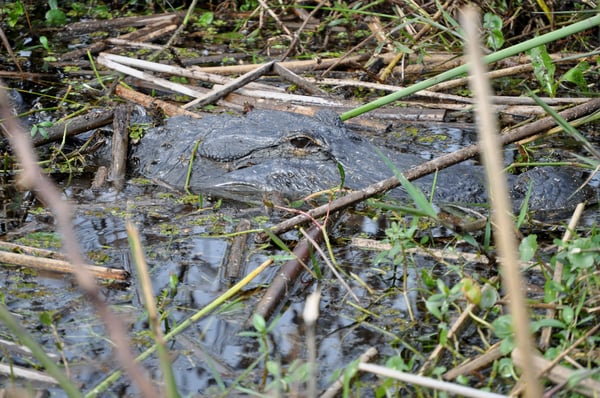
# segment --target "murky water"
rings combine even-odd
[[[132,180],[120,194],[109,189],[92,193],[86,180],[79,180],[63,187],[66,196],[74,205],[74,223],[82,250],[93,261],[102,260],[103,265],[129,270],[133,276],[127,284],[107,284],[102,289],[103,296],[127,326],[134,353],[139,354],[150,345],[148,326],[130,253],[125,223],[128,218],[137,226],[145,249],[155,296],[160,298],[165,332],[187,318],[222,294],[231,285],[224,277],[224,268],[231,241],[218,236],[233,231],[241,218],[250,219],[254,228],[270,225],[277,217],[269,219],[262,208],[250,209],[227,203],[217,209],[198,210],[198,206],[182,203],[181,196],[154,186],[139,185]],[[348,245],[349,238],[358,236],[382,239],[389,222],[385,217],[355,212],[344,216],[331,234],[336,259],[353,291],[360,297],[362,309],[348,305],[349,294],[329,271],[320,283],[322,294],[317,332],[319,387],[325,388],[336,370],[342,369],[370,347],[379,348],[381,358],[397,355],[404,357],[418,355],[437,340],[437,329],[427,320],[420,289],[418,274],[423,266],[439,278],[451,278],[445,268],[431,259],[416,255],[411,257],[407,267],[374,263],[379,252]],[[70,276],[46,274],[2,266],[1,291],[8,308],[49,352],[60,354],[56,340],[61,342],[72,379],[86,392],[119,367],[104,328]],[[280,260],[250,284],[239,303],[228,309],[206,317],[178,336],[169,344],[178,385],[182,394],[212,396],[223,392],[221,383],[228,387],[256,360],[259,347],[256,339],[238,336],[240,332],[252,330],[250,316],[263,291],[284,260]],[[305,275],[299,282],[269,338],[270,358],[279,362],[285,367],[297,360],[306,361],[305,327],[301,316],[306,296],[316,287],[316,282]],[[32,231],[52,232],[54,228],[51,217],[43,211],[30,213],[23,227],[6,234],[5,240],[14,241]],[[423,150],[424,158],[434,151],[449,152],[471,139],[452,128],[430,131],[448,136],[442,146],[416,143],[412,150]],[[244,275],[271,256],[284,254],[272,247],[258,246],[250,241],[244,255]],[[135,396],[139,392],[123,378],[109,389],[115,396]],[[153,379],[161,380],[157,358],[152,357],[142,363]],[[261,370],[255,369],[244,377],[243,386],[256,389],[261,377]],[[42,312],[51,312],[56,333],[38,320]],[[55,396],[64,396],[61,390],[51,385],[40,384]],[[18,355],[8,355],[15,365],[25,365],[27,361]],[[15,338],[0,325],[0,337],[10,341]],[[174,274],[180,280],[175,292],[168,283]],[[400,342],[407,340],[413,345],[410,349]],[[25,385],[30,383],[19,379],[16,384]],[[205,207],[215,204],[207,200]]]

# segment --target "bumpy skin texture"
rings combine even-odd
[[[419,156],[375,148],[370,142],[348,130],[334,112],[323,111],[313,117],[278,111],[256,110],[243,117],[226,115],[210,116],[197,120],[184,117],[175,117],[168,120],[166,125],[149,131],[134,150],[133,157],[137,159],[140,173],[148,177],[158,179],[180,188],[184,186],[192,153],[197,145],[190,180],[190,189],[206,194],[248,202],[259,202],[265,193],[274,192],[290,199],[297,199],[314,192],[338,186],[341,180],[338,164],[342,166],[345,174],[345,187],[359,189],[393,175],[379,153],[384,154],[402,171],[423,162]],[[439,202],[484,203],[486,199],[483,169],[476,166],[458,164],[438,173],[434,197]],[[574,206],[575,200],[594,196],[594,191],[587,188],[576,197],[568,198],[575,191],[570,183],[562,189],[552,190],[563,181],[581,181],[576,175],[544,168],[545,173],[555,177],[550,182],[554,187],[539,186],[538,180],[547,182],[549,178],[542,178],[533,171],[529,176],[535,180],[530,208],[539,209]],[[432,190],[433,176],[428,176],[415,182],[425,193]],[[522,192],[523,176],[513,191],[513,197],[518,200]],[[402,189],[394,189],[391,196],[404,197]]]

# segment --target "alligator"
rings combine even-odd
[[[358,189],[391,176],[392,172],[384,160],[384,155],[402,171],[425,161],[417,155],[376,147],[367,139],[349,130],[333,111],[320,111],[313,117],[287,112],[268,110],[253,110],[243,117],[230,115],[214,115],[198,119],[181,116],[168,119],[165,125],[149,129],[132,153],[142,175],[165,182],[178,189],[188,185],[193,191],[222,198],[254,203],[262,201],[265,193],[274,193],[290,200],[298,199],[314,192],[339,186],[343,178],[345,188]],[[543,167],[532,169],[517,177],[509,175],[509,184],[515,205],[520,207],[529,187],[529,181],[533,181],[529,204],[531,210],[565,209],[572,208],[580,201],[596,201],[599,193],[589,186],[577,190],[584,178],[574,169]],[[457,164],[439,172],[436,180],[430,174],[413,182],[426,193],[432,192],[433,182],[438,181],[432,193],[436,202],[469,204],[487,202],[483,167],[471,164]],[[391,197],[401,198],[406,196],[400,187],[391,191]]]

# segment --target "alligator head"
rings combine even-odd
[[[312,117],[292,113],[266,110],[256,110],[243,117],[227,115],[209,116],[199,120],[182,117],[168,119],[167,124],[149,131],[134,150],[133,158],[137,158],[141,174],[161,180],[181,189],[189,178],[189,187],[196,192],[247,202],[260,202],[264,193],[273,192],[290,199],[297,199],[314,192],[338,186],[342,180],[339,165],[344,171],[346,188],[358,189],[391,176],[392,172],[381,157],[382,152],[402,171],[423,162],[421,158],[415,155],[376,149],[370,142],[348,130],[334,112],[323,111]],[[441,171],[437,177],[438,184],[433,192],[436,202],[480,203],[486,201],[484,175],[481,167],[459,164]],[[425,192],[431,191],[434,177],[427,176],[414,182]],[[531,202],[540,208],[555,200],[542,193],[542,203]],[[394,189],[392,195],[403,196],[402,189]],[[535,180],[540,180],[536,174],[531,174]],[[518,183],[513,189],[513,193],[519,189]]]
[[[340,184],[340,176],[337,165],[350,166],[350,153],[370,149],[366,147],[360,149],[360,144],[370,145],[346,129],[333,112],[322,112],[313,117],[284,112],[270,111],[254,111],[243,118],[228,115],[210,116],[197,120],[184,117],[175,117],[168,120],[166,125],[150,130],[134,150],[141,174],[164,181],[176,187],[183,187],[190,169],[189,184],[194,190],[232,199],[256,201],[264,191],[276,191],[288,197],[303,195]],[[188,165],[193,158],[191,170]]]

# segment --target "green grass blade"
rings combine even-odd
[[[422,191],[404,177],[401,171],[377,148],[375,148],[379,155],[384,161],[388,167],[392,170],[394,174],[415,204],[417,208],[421,210],[426,215],[434,219],[437,219],[437,213]]]
[[[563,129],[566,132],[583,145],[588,152],[598,159],[600,159],[600,151],[593,146],[584,136],[567,121],[558,114],[555,110],[550,107],[544,102],[535,94],[531,91],[529,91],[529,94],[535,102],[545,110],[549,115],[553,117],[556,121]]]

